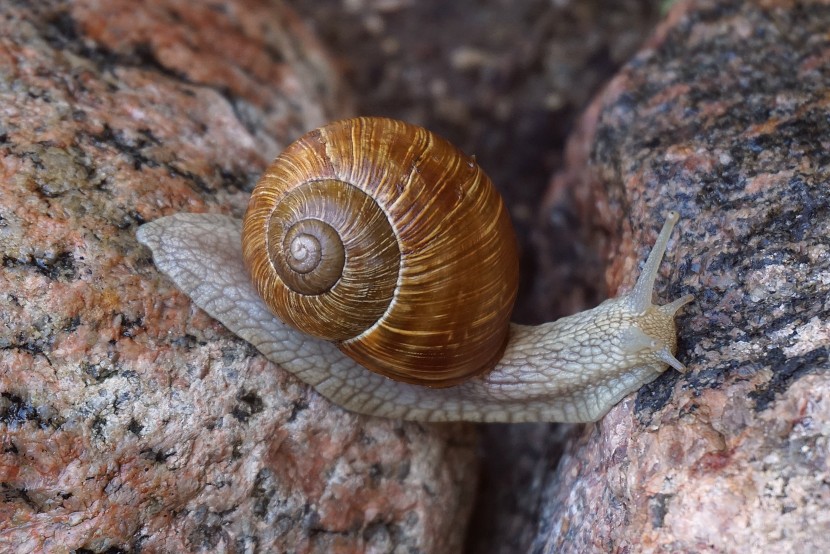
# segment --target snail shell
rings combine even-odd
[[[493,368],[504,351],[518,284],[518,261],[515,235],[502,199],[477,163],[445,140],[420,127],[384,118],[357,118],[334,123],[308,133],[292,144],[270,165],[255,188],[244,219],[242,237],[244,262],[262,299],[279,318],[307,334],[335,342],[344,353],[372,371],[399,381],[436,387],[450,386]]]

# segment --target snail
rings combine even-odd
[[[219,214],[175,214],[144,224],[138,229],[137,240],[151,249],[156,266],[208,314],[335,403],[351,411],[387,417],[427,421],[596,421],[624,396],[656,378],[670,366],[681,372],[686,369],[676,358],[675,312],[694,298],[689,294],[660,307],[651,303],[653,286],[678,214],[671,211],[632,291],[589,310],[535,327],[509,323],[518,284],[517,241],[501,197],[475,161],[438,136],[422,128],[385,118],[356,118],[333,123],[302,136],[275,159],[256,185],[243,221]]]

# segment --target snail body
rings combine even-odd
[[[668,366],[685,370],[673,354],[676,348],[675,313],[693,298],[689,295],[661,307],[651,304],[653,286],[677,213],[671,212],[633,290],[587,311],[536,327],[509,324],[518,278],[516,241],[501,199],[475,161],[427,130],[380,117],[340,121],[306,135],[287,148],[268,168],[255,189],[243,222],[216,214],[176,214],[141,226],[137,239],[151,249],[157,266],[202,308],[270,358],[346,409],[374,415],[429,421],[595,421],[624,396],[660,375]],[[382,274],[378,282],[369,275],[376,271]]]

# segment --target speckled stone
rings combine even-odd
[[[218,211],[240,216],[257,175],[280,147],[306,130],[350,112],[350,103],[322,50],[281,2],[250,0],[221,2],[86,0],[69,2],[0,2],[0,468],[0,552],[319,552],[454,552],[459,548],[475,478],[474,442],[466,425],[433,427],[355,416],[332,406],[198,310],[159,273],[135,238],[136,225],[176,211]]]
[[[761,2],[699,0],[677,4],[650,44],[614,80],[584,120],[582,142],[573,145],[573,171],[559,176],[550,197],[559,199],[566,183],[588,187],[571,194],[612,237],[604,242],[613,261],[607,272],[611,290],[632,284],[637,260],[642,258],[663,215],[673,207],[683,217],[657,289],[658,299],[693,292],[697,300],[679,317],[679,358],[689,366],[685,375],[670,371],[612,410],[598,425],[588,427],[567,448],[563,459],[544,485],[542,517],[534,546],[535,552],[825,552],[830,550],[830,299],[830,2],[769,0]]]

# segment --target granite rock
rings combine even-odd
[[[177,211],[215,211],[240,215],[257,176],[280,147],[309,128],[350,113],[350,102],[323,51],[282,2],[239,0],[219,4],[164,0],[149,3],[120,0],[53,1],[0,3],[0,464],[0,552],[249,552],[456,551],[463,534],[475,474],[474,441],[466,425],[428,427],[353,415],[335,408],[198,310],[154,268],[149,253],[135,241],[135,228],[143,222]]]
[[[759,2],[702,0],[678,3],[645,49],[613,80],[583,120],[583,132],[571,143],[571,168],[555,181],[549,198],[570,197],[599,224],[600,232],[587,233],[612,259],[606,273],[610,291],[631,285],[655,231],[668,209],[679,209],[682,218],[656,291],[659,300],[694,292],[697,300],[679,317],[679,358],[689,366],[686,374],[670,371],[616,407],[602,421],[575,434],[556,471],[549,474],[542,495],[542,516],[533,548],[535,552],[817,552],[830,550],[830,377],[828,355],[830,332],[830,67],[830,2],[773,0]]]

